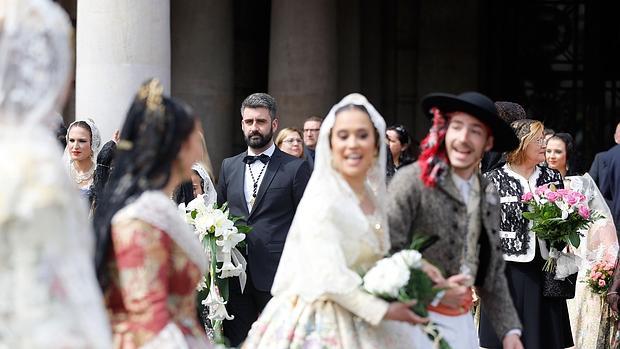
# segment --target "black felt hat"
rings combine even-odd
[[[494,142],[493,151],[502,152],[514,150],[519,145],[519,141],[511,127],[497,115],[497,110],[493,101],[481,94],[476,92],[465,92],[457,95],[442,93],[436,93],[430,94],[424,97],[421,102],[423,110],[429,117],[432,117],[431,108],[436,107],[444,113],[458,111],[467,113],[477,118],[489,127],[494,137]]]

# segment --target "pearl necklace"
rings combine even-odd
[[[79,174],[76,169],[74,163],[75,162],[71,162],[70,170],[70,174],[72,178],[78,185],[85,182],[90,180],[93,176],[94,175],[95,167],[96,167],[94,163],[93,164],[89,170],[83,174]]]

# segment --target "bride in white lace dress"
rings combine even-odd
[[[315,168],[298,208],[288,236],[272,289],[273,297],[252,327],[242,348],[414,348],[413,325],[421,320],[404,303],[390,303],[366,293],[361,288],[361,275],[388,252],[390,244],[384,209],[386,195],[385,180],[386,148],[384,144],[385,122],[371,104],[360,94],[351,94],[333,107],[321,127],[316,154]]]
[[[609,348],[615,322],[611,314],[611,309],[604,301],[603,296],[592,292],[585,282],[588,277],[588,273],[594,264],[601,261],[611,264],[615,264],[618,252],[618,242],[616,231],[611,212],[596,184],[588,172],[582,175],[572,172],[570,166],[575,155],[572,135],[565,133],[558,133],[547,140],[546,159],[550,168],[557,169],[563,175],[565,187],[583,194],[587,197],[590,208],[599,212],[603,217],[592,224],[581,232],[582,236],[579,248],[574,251],[581,259],[577,280],[575,298],[567,300],[568,308],[575,347],[579,349],[602,349]]]
[[[1,0],[0,5],[0,309],[0,348],[110,348],[111,335],[100,292],[94,272],[92,255],[93,237],[85,204],[71,184],[61,161],[61,150],[48,124],[54,121],[54,112],[62,107],[69,86],[72,66],[70,40],[72,33],[68,18],[57,5],[48,0]]]

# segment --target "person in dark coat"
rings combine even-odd
[[[279,121],[276,102],[272,96],[264,93],[256,93],[247,97],[241,105],[241,124],[245,140],[248,147],[246,151],[224,160],[221,167],[218,186],[218,204],[228,203],[230,212],[234,216],[244,217],[240,220],[253,229],[246,239],[247,247],[244,253],[247,261],[247,282],[243,291],[236,280],[230,282],[229,299],[226,307],[235,319],[224,322],[224,335],[229,339],[232,346],[238,346],[245,338],[252,324],[271,298],[270,292],[289,229],[311,173],[308,162],[280,151],[273,142],[273,133],[277,131]]]
[[[593,179],[600,188],[602,184],[601,182],[606,175],[607,166],[609,165],[609,160],[607,156],[608,151],[604,151],[596,154],[594,159],[588,172]],[[614,136],[614,140],[616,144],[620,144],[620,123],[618,123],[616,127]],[[611,206],[609,201],[607,204]]]
[[[607,201],[610,207],[616,228],[620,222],[620,143],[608,150],[605,156],[608,162],[604,176],[600,178],[601,180],[600,190]]]
[[[428,95],[422,101],[423,110],[434,122],[427,136],[422,143],[422,153],[417,162],[403,168],[397,172],[389,186],[388,219],[392,250],[397,251],[410,245],[413,235],[439,238],[434,244],[424,251],[425,257],[451,277],[445,295],[437,305],[429,308],[429,318],[438,324],[440,331],[452,348],[479,348],[478,338],[469,307],[473,300],[470,286],[474,286],[484,306],[491,310],[493,321],[493,334],[501,340],[504,348],[517,349],[523,348],[520,338],[522,327],[511,298],[504,270],[505,266],[499,240],[500,200],[493,184],[482,177],[478,170],[481,157],[484,152],[492,149],[498,152],[511,151],[518,145],[518,140],[511,128],[497,116],[493,101],[476,92],[467,92],[457,96],[439,93]],[[432,348],[431,343],[421,344],[420,348]],[[467,281],[456,281],[464,277]]]

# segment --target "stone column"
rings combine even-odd
[[[218,175],[221,162],[224,158],[232,155],[233,126],[236,125],[235,131],[239,132],[241,118],[237,108],[233,107],[233,62],[233,2],[217,0],[184,0],[171,3],[172,20],[172,94],[190,104],[201,120],[214,175]]]
[[[338,37],[336,26],[337,2],[330,0],[272,0],[269,76],[269,93],[275,97],[279,105],[281,121],[281,127],[291,126],[302,127],[303,120],[312,115],[325,116],[331,106],[342,97],[337,95],[338,80],[337,63]]]
[[[76,119],[91,117],[96,121],[102,133],[102,140],[107,141],[115,129],[121,128],[133,97],[141,83],[147,79],[153,77],[160,79],[165,89],[165,94],[170,94],[170,7],[169,0],[91,0],[78,2],[77,15],[76,91]]]

